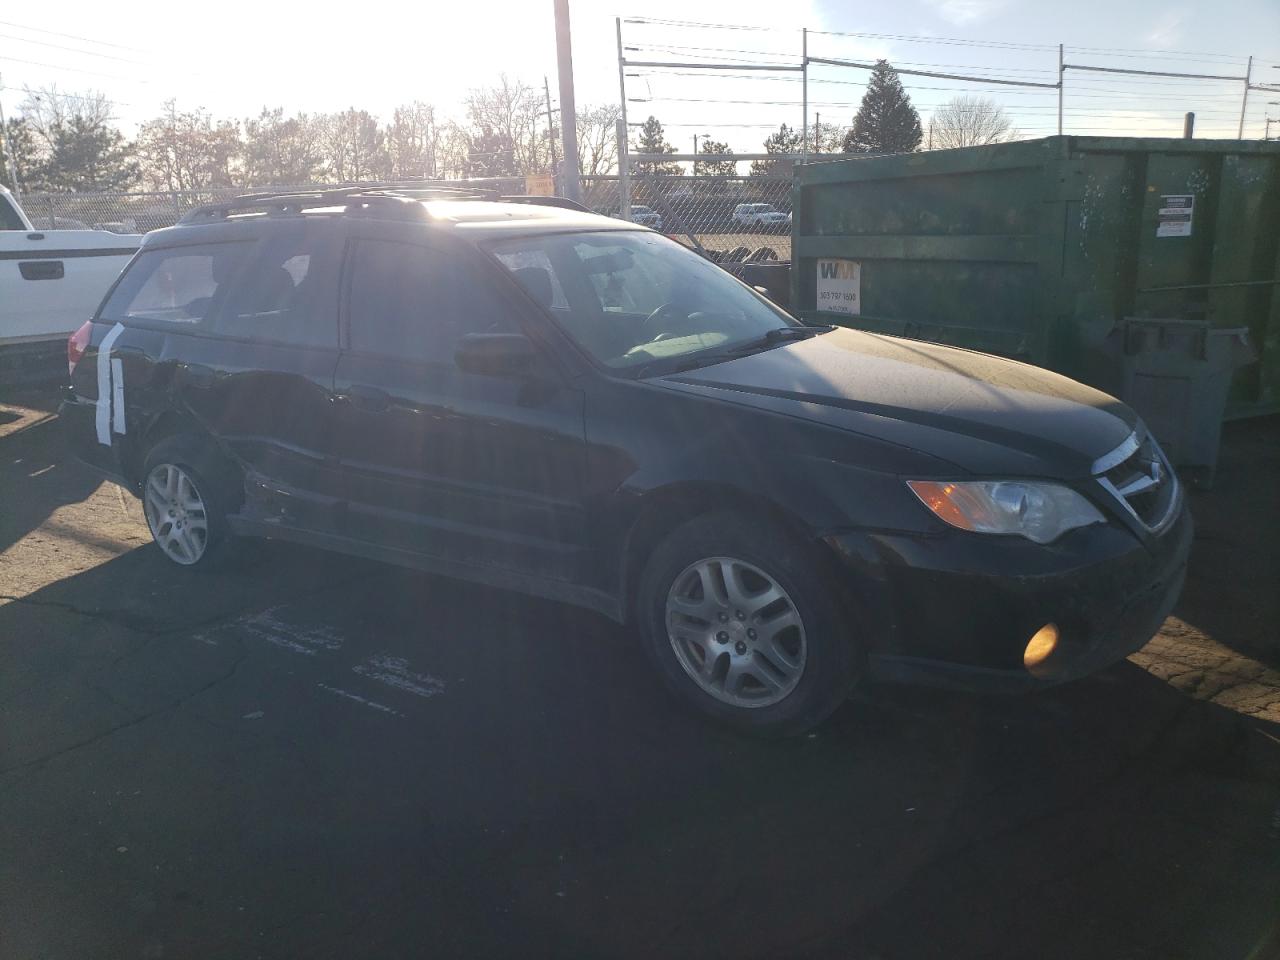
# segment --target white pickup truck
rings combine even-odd
[[[139,235],[119,235],[100,230],[37,230],[22,211],[10,192],[0,185],[0,383],[37,378],[45,370],[47,363],[61,352],[68,336],[93,314],[107,290],[136,251],[143,238]]]

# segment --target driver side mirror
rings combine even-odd
[[[535,352],[532,342],[523,334],[492,334],[472,333],[464,336],[458,341],[455,352],[455,362],[459,368],[467,372],[484,375],[509,376],[527,373],[534,364]]]

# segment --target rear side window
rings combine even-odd
[[[212,325],[217,333],[238,338],[266,340],[308,346],[337,347],[337,314],[338,280],[343,238],[328,222],[300,223],[296,230],[269,235],[256,245],[250,259],[244,264],[237,279],[220,303]]]
[[[502,276],[486,276],[477,264],[457,251],[377,239],[364,239],[357,245],[352,263],[350,291],[350,338],[352,351],[452,364],[457,341],[464,334],[519,332],[508,301],[493,288]]]
[[[157,249],[143,252],[135,259],[102,308],[100,319],[111,321],[139,320],[196,326],[202,324],[210,317],[216,300],[232,285],[253,244],[245,241]]]

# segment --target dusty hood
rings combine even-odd
[[[1080,477],[1087,475],[1094,460],[1118,446],[1133,431],[1137,415],[1114,398],[1063,376],[1030,365],[965,350],[846,329],[838,330],[725,362],[665,377],[656,382],[668,387],[794,416],[913,448],[951,462],[964,471],[975,474]]]

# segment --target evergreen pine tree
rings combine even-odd
[[[888,154],[913,152],[919,147],[923,136],[920,118],[894,69],[883,59],[876,63],[869,84],[853,123],[844,140],[843,151],[847,153]]]
[[[777,131],[769,135],[764,142],[765,152],[772,154],[797,154],[802,152],[802,134],[800,130],[793,129],[784,122]],[[788,177],[793,174],[795,161],[788,159],[780,160],[756,160],[751,163],[751,176]]]
[[[667,143],[662,125],[654,116],[650,116],[641,126],[635,150],[640,153],[651,154],[671,154],[676,152],[675,147]],[[672,162],[650,162],[636,163],[637,173],[670,176],[679,176],[684,173],[679,164]]]

